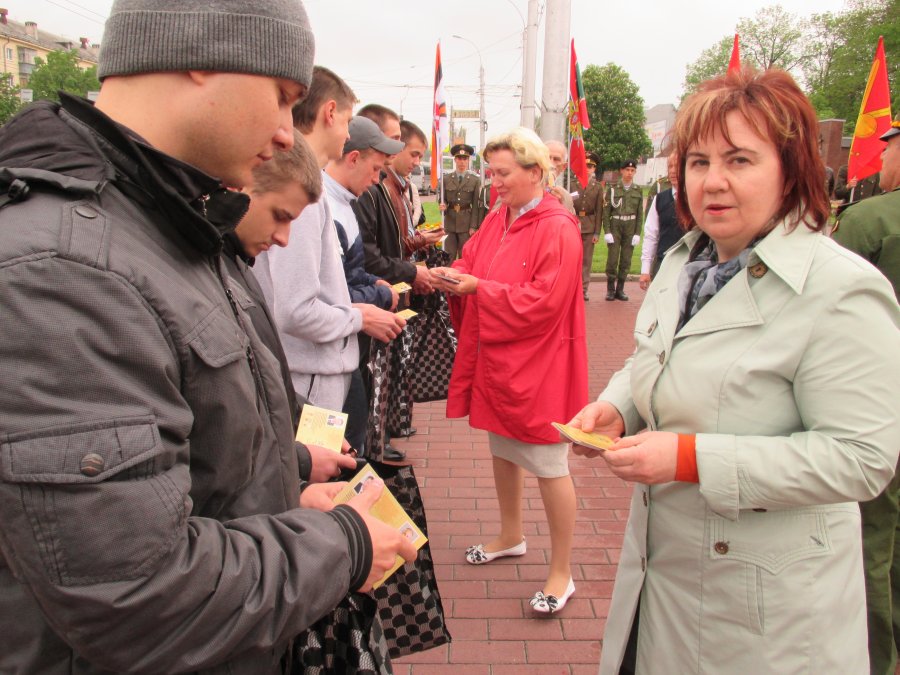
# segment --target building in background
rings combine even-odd
[[[78,56],[78,66],[85,69],[98,65],[99,43],[91,43],[89,38],[82,37],[77,41],[40,30],[35,22],[29,21],[21,23],[9,19],[7,10],[0,7],[0,62],[2,66],[0,77],[5,77],[24,90],[28,89],[29,79],[35,67],[35,60],[38,56],[46,61],[47,54],[53,51],[68,51],[75,50]]]
[[[665,140],[675,121],[676,109],[673,104],[659,104],[645,110],[645,119],[644,128],[653,146],[652,156],[640,160],[635,176],[635,183],[646,186],[661,176],[667,175]]]

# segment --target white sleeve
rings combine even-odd
[[[641,254],[641,274],[650,274],[653,260],[656,256],[659,236],[659,219],[656,207],[656,202],[657,196],[654,196],[648,211],[648,215],[644,227],[644,242]]]

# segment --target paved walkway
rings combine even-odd
[[[572,570],[577,591],[559,616],[535,619],[527,600],[544,585],[550,546],[548,530],[536,479],[526,477],[524,521],[529,553],[520,558],[512,558],[477,567],[466,564],[463,551],[470,545],[491,539],[499,530],[499,513],[494,491],[486,433],[470,429],[466,420],[446,420],[444,402],[415,405],[413,424],[419,432],[410,439],[395,442],[406,451],[422,487],[437,577],[453,643],[394,662],[396,675],[530,675],[596,675],[600,652],[599,641],[604,627],[632,489],[603,468],[602,461],[571,456],[570,466],[579,500]],[[594,398],[633,349],[632,327],[643,295],[636,282],[625,285],[631,302],[604,302],[605,282],[594,281],[586,307],[590,394]]]

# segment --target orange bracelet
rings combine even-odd
[[[699,476],[697,466],[695,441],[696,443],[696,439],[695,435],[689,434],[678,434],[677,459],[675,481],[699,483]]]

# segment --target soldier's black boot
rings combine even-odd
[[[615,300],[615,279],[609,278],[607,280],[607,289],[606,300],[611,301]]]
[[[614,298],[623,301],[628,301],[629,297],[625,294],[624,289],[624,280],[618,280],[615,287]]]

